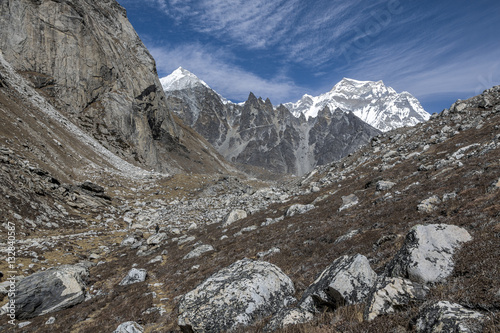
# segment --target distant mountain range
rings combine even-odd
[[[216,92],[194,74],[180,67],[171,74],[159,80],[167,96],[167,104],[184,122],[203,136],[229,161],[261,167],[273,172],[303,175],[317,166],[342,158],[368,142],[370,138],[385,131],[404,126],[411,126],[429,119],[430,115],[423,109],[417,99],[407,92],[399,94],[393,89],[385,86],[382,82],[358,81],[350,79],[342,79],[330,92],[316,97],[305,95],[297,103],[287,103],[274,107],[269,99],[256,98],[251,92],[246,103],[235,104],[229,101]]]

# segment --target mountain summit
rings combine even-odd
[[[193,88],[199,86],[204,86],[210,88],[205,82],[200,79],[195,75],[189,71],[181,67],[179,67],[173,72],[169,75],[160,79],[161,84],[164,90],[171,91],[177,90],[188,89]]]
[[[302,113],[308,118],[317,116],[318,112],[328,106],[330,110],[335,110],[339,108],[345,111],[352,112],[361,119],[372,126],[384,132],[393,129],[406,126],[412,126],[428,120],[430,116],[422,107],[417,99],[407,92],[397,93],[393,88],[385,86],[382,81],[361,81],[345,78],[338,83],[328,92],[319,96],[304,95],[300,100],[295,103],[286,103],[285,106],[298,118]]]

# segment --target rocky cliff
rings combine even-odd
[[[206,138],[227,160],[240,164],[261,167],[275,173],[286,173],[302,175],[310,171],[317,165],[323,165],[346,156],[368,142],[370,138],[381,133],[350,112],[344,112],[339,109],[331,110],[326,106],[313,118],[307,119],[303,116],[295,117],[283,104],[275,108],[269,99],[264,100],[251,93],[244,104],[235,104],[227,101],[202,81],[185,69],[180,68],[161,80],[167,96],[167,104],[184,122]]]
[[[208,148],[201,138],[187,128],[182,128],[168,110],[155,67],[155,62],[128,21],[125,10],[114,0],[97,1],[81,0],[49,1],[8,0],[0,2],[0,46],[6,60],[55,106],[64,115],[114,152],[130,160],[160,171],[174,172],[187,168],[195,160],[198,166],[204,165],[211,170],[224,168],[219,161],[209,166],[209,161],[217,160],[219,156]]]

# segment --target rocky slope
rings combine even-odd
[[[218,161],[210,166],[206,161],[219,159],[218,155],[195,133],[179,124],[167,107],[162,89],[156,73],[154,60],[142,43],[127,19],[125,11],[115,0],[99,1],[76,0],[70,1],[47,1],[7,0],[0,3],[0,48],[6,61],[20,74],[57,110],[64,116],[100,142],[108,149],[133,163],[138,163],[158,171],[173,172],[189,169],[193,164],[213,170],[224,169],[223,162]]]
[[[345,78],[332,88],[332,90],[319,96],[304,95],[300,100],[295,103],[286,103],[285,106],[297,117],[303,114],[308,118],[317,116],[319,112],[327,106],[332,110],[339,108],[345,111],[351,112],[364,121],[377,129],[385,132],[394,129],[406,126],[413,126],[421,122],[427,121],[430,116],[422,107],[417,99],[407,92],[397,93],[393,88],[385,86],[383,82],[361,81]]]
[[[40,332],[89,332],[134,329],[147,332],[219,330],[231,327],[244,331],[280,330],[284,332],[349,331],[355,332],[378,331],[420,332],[439,331],[495,332],[500,328],[499,227],[500,165],[500,87],[495,87],[472,99],[458,102],[426,123],[376,136],[370,144],[340,161],[316,169],[305,177],[285,183],[264,183],[229,176],[197,175],[178,175],[171,177],[151,174],[149,179],[137,180],[116,176],[97,179],[102,187],[89,183],[68,189],[63,181],[55,182],[50,174],[25,164],[32,157],[31,152],[2,150],[1,166],[4,196],[3,211],[7,213],[3,228],[15,225],[17,231],[16,254],[17,287],[34,292],[40,288],[55,294],[62,293],[53,277],[58,276],[74,288],[74,296],[50,299],[51,312],[44,307],[33,313],[27,303],[34,298],[22,293],[14,329],[5,313],[0,320],[1,331]],[[18,210],[22,192],[35,204],[44,202],[53,211]],[[2,260],[3,288],[9,290],[7,261]]]
[[[286,173],[302,175],[310,171],[317,165],[322,165],[339,159],[353,152],[379,132],[351,113],[329,108],[326,104],[316,115],[308,120],[303,116],[297,118],[285,107],[281,105],[275,108],[269,99],[264,101],[250,93],[248,100],[240,105],[228,102],[197,77],[185,69],[180,68],[161,80],[167,96],[167,104],[184,122],[206,138],[227,160],[236,163],[261,167],[275,173]]]

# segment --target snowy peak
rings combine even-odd
[[[194,88],[198,86],[204,86],[210,88],[205,82],[200,79],[195,75],[189,71],[181,67],[180,67],[169,75],[160,79],[162,86],[164,91],[173,91],[186,89],[190,89]]]
[[[388,131],[399,127],[416,125],[416,124],[427,120],[431,117],[422,107],[416,98],[407,92],[398,94],[393,88],[387,86],[381,81],[361,81],[345,78],[338,83],[328,92],[319,96],[314,97],[309,95],[304,95],[300,100],[295,103],[288,103],[284,105],[297,117],[304,115],[308,118],[315,118],[321,110],[328,106],[330,110],[335,110],[339,108],[346,112],[351,112],[372,126],[382,131]]]

